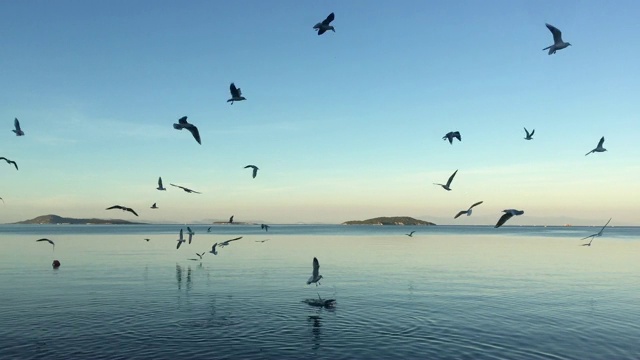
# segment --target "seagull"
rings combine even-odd
[[[17,136],[23,136],[25,135],[23,131],[21,129],[19,121],[16,117],[14,120],[14,125],[15,129],[13,130],[12,130],[16,135]]]
[[[472,208],[483,203],[483,201],[479,201],[470,206],[466,211],[461,211],[457,213],[454,217],[454,219],[457,218],[462,215],[465,214],[469,217],[472,213]]]
[[[176,249],[180,249],[178,248],[186,241],[183,236],[183,229],[181,229],[179,235],[179,239],[177,239],[177,245]]]
[[[544,50],[545,50],[549,49],[548,54],[548,55],[555,54],[556,50],[560,50],[572,45],[569,42],[565,43],[562,39],[562,34],[560,30],[553,26],[547,23],[546,26],[551,32],[553,34],[554,44],[550,46],[543,49]]]
[[[313,269],[312,276],[308,279],[307,284],[308,285],[312,283],[316,283],[316,286],[320,285],[319,280],[323,278],[323,276],[319,274],[319,263],[316,257],[314,257],[313,262]]]
[[[41,242],[45,241],[51,244],[52,245],[54,250],[55,250],[55,243],[51,240],[46,238],[42,238],[35,241],[37,242]]]
[[[208,227],[207,232],[211,232],[211,227]]]
[[[202,254],[196,253],[196,254],[200,259],[201,261],[203,256],[205,253],[204,251]]]
[[[201,194],[201,193],[190,189],[185,187],[173,184],[170,183],[171,186],[177,187],[183,189],[185,192],[190,193],[194,193]]]
[[[608,150],[602,147],[605,140],[604,135],[599,141],[597,147],[586,154],[584,155],[586,156],[592,153],[597,152],[603,152]],[[2,159],[1,157],[0,159]]]
[[[148,242],[151,240],[148,238],[143,239]]]
[[[501,226],[508,220],[515,215],[516,216],[524,214],[524,211],[520,210],[510,209],[506,209],[508,210],[503,210],[504,214],[500,218],[494,228],[497,228]]]
[[[187,226],[188,233],[189,237],[188,239],[188,243],[191,244],[193,235],[195,235],[195,233],[190,229],[191,228]]]
[[[459,139],[457,140],[461,141],[461,136],[458,130],[454,132],[450,132],[445,135],[442,139],[445,140],[447,140],[452,144],[454,138]]]
[[[185,129],[186,129],[191,132],[191,133],[196,141],[200,144],[201,144],[201,140],[199,132],[197,127],[194,125],[187,122],[187,116],[182,116],[178,121],[178,123],[174,123],[173,125],[174,129],[180,130]]]
[[[438,185],[442,186],[445,190],[450,191],[451,191],[450,185],[458,170],[456,170],[449,178],[446,184],[433,183],[435,184],[433,185]]]
[[[265,239],[263,240],[255,240],[255,242],[258,242],[263,243],[270,240],[271,239]]]
[[[582,244],[582,246],[591,246],[591,243],[595,237],[599,237],[602,236],[603,231],[607,226],[611,220],[611,218],[610,218],[605,225],[601,228],[599,232],[588,236],[581,239],[582,240],[584,240],[588,238],[591,238],[591,241],[587,244]]]
[[[16,162],[12,160],[10,160],[4,157],[0,157],[0,160],[4,160],[9,164],[13,164],[15,166],[16,170],[18,170],[18,166]]]
[[[158,179],[158,185],[157,190],[164,191],[166,191],[166,188],[163,187],[162,179],[160,176]]]
[[[253,170],[252,176],[254,179],[257,175],[257,172],[259,169],[257,166],[253,165],[248,165],[243,168],[252,168]]]
[[[155,204],[157,203],[153,203],[153,205],[149,208],[154,209],[158,209],[157,205]]]
[[[416,231],[412,231],[409,233],[404,235],[410,236],[408,237],[413,237],[413,235],[415,232]]]
[[[593,242],[594,237],[591,237],[591,241],[590,239],[589,243],[581,244],[581,246],[591,246],[592,240]]]
[[[213,255],[217,255],[218,253],[216,249],[216,246],[219,244],[215,243],[214,244],[212,247],[212,250],[209,252],[212,253]]]
[[[223,242],[218,244],[220,247],[224,247],[228,245],[229,245],[230,242],[235,241],[243,238],[241,237],[243,236],[239,237],[233,239],[227,240]]]
[[[106,210],[115,209],[120,209],[124,211],[127,211],[132,213],[136,216],[138,216],[138,214],[131,208],[126,207],[118,205],[115,205],[108,208],[106,208]]]
[[[242,96],[242,93],[240,88],[236,88],[235,84],[231,82],[230,87],[231,98],[227,100],[227,102],[231,102],[231,105],[233,105],[234,101],[239,101],[246,100],[246,98]]]
[[[229,219],[229,221],[228,221],[230,224],[233,223],[234,216],[232,215]]]
[[[534,128],[530,134],[526,128],[524,128],[524,129],[526,133],[526,137],[523,139],[527,140],[531,140],[533,139],[532,136],[534,135],[535,131],[535,130]]]
[[[264,229],[267,233],[270,226],[265,224],[261,224],[261,229]]]
[[[317,30],[318,34],[318,35],[322,35],[324,33],[329,30],[335,32],[335,30],[333,26],[329,25],[335,18],[335,16],[333,12],[332,13],[328,15],[326,19],[314,25],[313,29]]]

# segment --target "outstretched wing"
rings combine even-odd
[[[551,32],[553,36],[554,42],[555,43],[561,43],[563,42],[561,36],[562,35],[560,30],[553,26],[547,23],[546,26]]]
[[[136,216],[138,216],[138,215],[134,210],[130,208],[126,208],[126,211],[128,211],[132,213]]]
[[[446,184],[447,187],[449,187],[453,179],[457,173],[458,170],[456,170],[449,178]]]
[[[603,226],[599,232],[600,235],[607,226],[611,220],[613,218],[610,218],[607,223]]]
[[[188,124],[187,117],[188,116],[185,116],[181,117],[178,121],[178,123],[184,125]]]
[[[509,219],[513,216],[513,214],[509,212],[508,212],[501,216],[494,228],[497,228],[501,226]]]
[[[16,132],[20,132],[21,131],[20,124],[17,118],[14,119],[14,124],[16,131]]]
[[[163,188],[163,185],[161,177],[159,177],[158,182],[158,186],[159,188]]]
[[[454,217],[454,219],[455,219],[462,215],[467,213],[467,211],[461,211],[457,213]]]
[[[312,275],[314,279],[318,277],[319,275],[319,261],[314,256],[313,263],[313,270]]]
[[[469,209],[470,210],[474,207],[483,203],[483,201],[478,201],[480,202],[477,202],[470,206]]]
[[[602,147],[605,140],[604,135],[600,140],[597,147],[599,148]]]
[[[240,97],[240,92],[238,88],[237,89],[234,83],[231,83],[230,86],[230,91],[232,98],[235,98]]]
[[[453,133],[453,137],[459,139],[457,140],[461,141],[461,134],[457,131]]]
[[[124,209],[124,207],[117,205],[112,206],[105,209],[107,210],[114,209]]]
[[[335,18],[335,16],[333,12],[332,13],[328,15],[326,19],[322,21],[322,25],[329,25]]]

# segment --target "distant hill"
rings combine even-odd
[[[51,214],[47,215],[39,216],[35,218],[14,223],[15,224],[112,224],[116,225],[125,224],[144,224],[144,223],[125,221],[127,220],[111,219],[97,219],[95,218],[87,219],[69,218]]]
[[[345,225],[422,225],[426,226],[435,225],[437,224],[426,221],[420,220],[405,216],[400,217],[380,217],[364,220],[356,220],[348,221],[341,224]]]

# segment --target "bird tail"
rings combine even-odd
[[[544,50],[542,51],[550,49],[553,45],[551,46],[549,46],[541,50]]]

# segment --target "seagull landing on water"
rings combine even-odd
[[[445,190],[450,191],[451,191],[450,185],[458,170],[456,170],[449,178],[446,184],[433,183],[435,184],[433,185],[438,185],[442,186]]]
[[[216,243],[214,243],[213,247],[212,245],[212,250],[209,252],[212,253],[213,255],[217,255],[218,253],[216,249],[216,248],[218,244]]]
[[[9,164],[13,164],[16,169],[17,170],[18,170],[18,166],[16,162],[12,160],[10,160],[4,157],[0,157],[0,160],[4,160]]]
[[[535,131],[535,130],[534,128],[530,134],[526,128],[524,128],[524,129],[526,133],[526,137],[523,139],[527,140],[531,140],[533,139],[532,136],[534,135]]]
[[[448,140],[450,143],[451,145],[453,142],[454,137],[460,141],[461,141],[461,135],[458,130],[454,132],[450,132],[445,135],[442,139],[444,140]]]
[[[240,88],[236,88],[235,84],[233,82],[230,84],[230,88],[231,98],[226,101],[231,103],[232,106],[235,101],[241,101],[246,100],[246,98],[242,96],[242,93]]]
[[[469,217],[472,213],[472,208],[483,203],[483,201],[479,201],[470,206],[467,210],[458,212],[454,217],[454,219],[457,218],[462,215],[465,214]]]
[[[183,229],[181,229],[179,235],[179,239],[177,239],[177,245],[176,249],[179,249],[183,242],[184,243],[186,241],[183,236]]]
[[[410,236],[408,237],[413,237],[413,235],[415,232],[416,231],[412,231],[409,233],[404,235]]]
[[[178,185],[177,185],[170,183],[171,186],[177,187],[183,189],[185,192],[190,193],[194,193],[201,194],[201,193],[185,187]]]
[[[51,240],[46,238],[42,238],[35,241],[38,242],[46,242],[50,243],[53,247],[54,251],[55,249],[55,243]]]
[[[603,144],[605,140],[604,135],[599,141],[599,142],[596,148],[585,154],[585,156],[595,152],[604,152],[608,150],[603,147]]]
[[[158,185],[157,190],[164,191],[166,191],[166,187],[165,189],[163,186],[162,178],[160,176],[158,179]]]
[[[591,246],[591,244],[594,238],[602,236],[602,234],[604,230],[607,226],[611,220],[611,218],[610,218],[605,225],[601,228],[599,232],[588,236],[581,239],[581,240],[585,240],[586,239],[591,238],[590,242],[585,244],[580,245],[583,246]]]
[[[334,27],[329,24],[335,19],[335,16],[333,12],[327,16],[327,18],[313,26],[313,29],[317,31],[318,35],[322,35],[324,33],[329,30],[335,32],[335,31]]]
[[[320,285],[319,281],[323,278],[323,276],[319,274],[319,263],[316,257],[314,257],[313,262],[313,269],[312,276],[308,279],[307,284],[308,285],[312,283],[316,283],[316,286]]]
[[[553,26],[547,23],[546,26],[551,32],[553,36],[554,42],[554,44],[550,46],[543,49],[543,50],[547,50],[548,48],[548,55],[555,54],[557,50],[560,50],[565,48],[569,46],[571,46],[571,44],[562,40],[562,34],[560,30]]]
[[[12,130],[16,135],[17,136],[24,136],[25,134],[21,129],[19,121],[16,117],[14,120],[14,125],[15,129],[13,130]]]
[[[248,165],[243,168],[251,168],[253,169],[252,176],[254,179],[257,175],[257,173],[259,169],[257,166],[253,165]]]
[[[178,123],[174,123],[173,125],[174,129],[180,130],[185,129],[186,129],[191,132],[191,133],[196,141],[200,144],[201,144],[201,140],[200,135],[198,129],[195,125],[188,123],[187,118],[187,116],[182,116],[178,121]]]
[[[149,208],[154,209],[158,209],[157,205],[155,204],[157,203],[153,203],[153,205]]]
[[[115,209],[120,209],[124,211],[127,211],[132,213],[136,216],[138,216],[138,214],[131,208],[126,207],[118,205],[115,205],[108,208],[106,208],[106,210]]]
[[[500,217],[497,223],[493,228],[497,228],[501,226],[508,220],[512,217],[514,216],[518,216],[524,214],[524,211],[520,210],[512,209],[503,210],[504,214]]]

